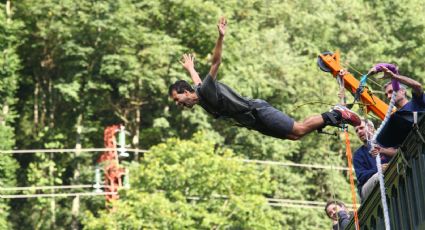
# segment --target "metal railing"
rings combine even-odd
[[[391,229],[397,230],[408,229],[425,229],[425,143],[423,139],[425,135],[425,116],[418,123],[418,127],[412,129],[400,148],[397,154],[391,162],[385,173],[385,184],[390,220]],[[385,229],[379,185],[376,185],[372,192],[358,210],[360,228],[365,230],[376,229]],[[354,230],[355,226],[353,218],[346,229]]]

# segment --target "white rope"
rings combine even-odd
[[[385,225],[386,230],[391,230],[390,225],[388,207],[386,199],[385,185],[384,178],[382,170],[381,157],[379,151],[376,157],[376,167],[377,165],[379,183],[381,196],[381,200],[383,208],[384,217]],[[383,121],[378,129],[374,134],[371,141],[371,149],[373,149],[376,144],[376,139],[379,134],[385,126],[389,119],[393,110],[396,96],[398,92],[394,90],[392,94],[391,100],[385,117]]]
[[[337,81],[340,87],[338,95],[340,98],[340,104],[344,106],[346,106],[346,99],[345,95],[344,78],[338,75],[337,77]]]

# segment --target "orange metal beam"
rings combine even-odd
[[[376,115],[382,120],[383,120],[388,109],[388,105],[377,97],[371,94],[367,88],[365,88],[362,93],[360,99],[363,104],[367,105],[367,112],[372,111]],[[331,71],[332,75],[336,78],[339,72],[339,71],[343,69],[340,64],[340,55],[339,51],[334,52],[336,53],[330,54],[320,54],[319,56],[326,65]],[[348,90],[353,94],[355,94],[357,88],[359,87],[360,83],[351,73],[347,72],[343,77],[344,81],[344,87]]]

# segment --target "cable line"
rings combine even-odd
[[[266,198],[268,205],[275,207],[283,207],[306,208],[314,208],[323,209],[327,202],[318,201],[298,200],[272,198]],[[80,193],[59,193],[37,194],[24,194],[4,195],[0,195],[0,199],[13,199],[36,198],[43,198],[60,197],[83,196],[111,195],[116,195],[119,193],[107,192],[85,192]],[[211,197],[207,197],[191,196],[185,198],[188,200],[202,200],[219,199],[223,199],[228,200],[229,198],[228,196],[220,195],[212,195]],[[90,187],[90,185],[80,185],[80,187]],[[354,208],[348,204],[347,207],[352,210]],[[70,187],[68,186],[55,186],[58,187]],[[42,188],[50,186],[42,186]],[[25,187],[21,187],[23,191]]]
[[[79,149],[45,149],[11,150],[0,150],[0,154],[19,154],[40,153],[59,153],[90,152],[117,151],[120,149],[118,148],[83,148]],[[273,161],[259,160],[248,159],[244,159],[226,158],[229,160],[241,161],[247,163],[251,163],[268,165],[287,166],[294,167],[309,168],[322,169],[337,170],[348,171],[348,167],[342,167],[314,164],[304,164],[288,162]],[[150,150],[140,149],[125,149],[125,151],[137,153],[148,153]]]
[[[17,187],[10,187],[0,188],[0,191],[15,191],[34,190],[38,190],[57,189],[70,189],[89,188],[97,188],[95,187],[103,188],[110,187],[106,185],[92,185],[88,184],[86,185],[66,185],[46,186],[37,186]]]
[[[75,149],[39,149],[19,150],[0,150],[0,153],[5,154],[18,154],[39,153],[65,153],[84,152],[95,152],[114,151],[118,151],[121,149],[119,148],[77,148],[79,149],[73,148]],[[149,151],[148,150],[140,149],[129,149],[125,148],[125,151],[141,153],[145,153]]]
[[[346,167],[341,167],[324,165],[310,164],[304,164],[288,162],[268,161],[260,160],[240,159],[231,159],[234,160],[241,161],[247,163],[263,164],[268,165],[286,166],[295,167],[308,168],[323,169],[327,169],[332,170],[330,169],[339,170],[348,171],[348,168]],[[227,158],[230,159],[232,158]]]
[[[111,192],[98,192],[100,193],[94,192],[87,192],[85,193],[63,193],[43,194],[25,194],[5,195],[0,195],[0,199],[13,199],[32,198],[41,198],[60,197],[65,197],[84,196],[94,196],[103,195],[101,196],[108,195],[116,195],[119,193]]]

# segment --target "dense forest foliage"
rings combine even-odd
[[[350,188],[347,171],[242,163],[241,159],[261,160],[346,167],[345,147],[342,134],[335,137],[314,133],[296,142],[271,138],[237,126],[228,121],[215,120],[200,108],[181,110],[167,97],[168,85],[179,79],[190,80],[178,60],[184,52],[196,55],[196,68],[202,77],[208,73],[213,48],[218,34],[216,24],[221,15],[228,19],[228,27],[224,43],[223,59],[218,78],[245,96],[263,99],[298,120],[325,111],[338,102],[338,85],[329,73],[322,72],[315,63],[320,52],[341,50],[342,64],[358,78],[377,62],[390,62],[398,65],[401,73],[425,83],[425,17],[425,3],[419,0],[377,1],[310,0],[306,1],[272,0],[63,0],[2,0],[0,4],[0,150],[90,147],[103,147],[103,130],[105,126],[120,123],[127,127],[131,147],[150,150],[144,154],[133,154],[125,161],[131,173],[131,189],[120,191],[120,200],[114,203],[115,211],[107,210],[103,196],[12,199],[0,199],[0,229],[301,229],[329,229],[331,224],[322,209],[295,207],[271,207],[266,202],[271,198],[326,202],[333,197],[351,204]],[[99,153],[48,154],[41,152],[32,154],[0,154],[0,187],[93,184],[94,168]],[[382,89],[383,81],[367,82],[375,94],[383,98]],[[353,149],[361,144],[350,128]],[[2,191],[1,194],[16,194],[20,191]],[[362,108],[355,106],[354,110],[362,114]],[[328,133],[339,130],[327,127]],[[22,193],[33,194],[34,189]],[[49,190],[44,193],[61,192]]]

